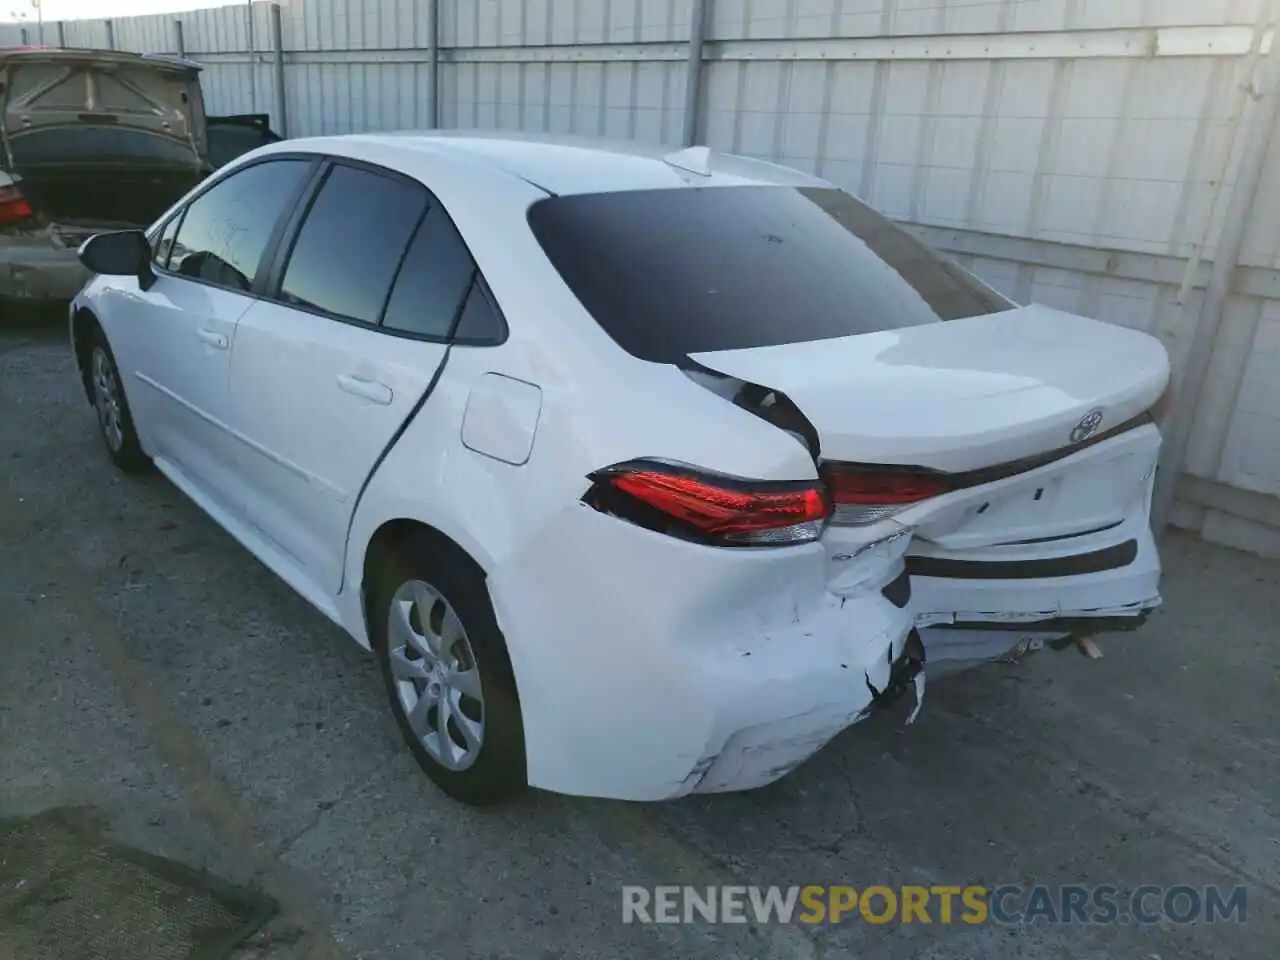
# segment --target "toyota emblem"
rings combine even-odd
[[[1099,408],[1089,411],[1076,425],[1071,431],[1070,437],[1071,443],[1081,443],[1093,435],[1101,424],[1104,416],[1103,410]]]

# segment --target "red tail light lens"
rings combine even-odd
[[[708,543],[745,546],[792,545],[818,539],[832,510],[827,491],[818,481],[783,482],[746,480],[702,471],[683,465],[640,459],[613,466],[590,475],[594,485],[585,499],[589,505],[652,529]]]
[[[835,506],[831,522],[842,525],[856,525],[869,524],[894,514],[908,506],[949,492],[950,488],[943,478],[927,474],[889,469],[885,470],[837,464],[826,464],[823,469],[823,475]]]
[[[33,214],[32,208],[27,200],[16,186],[0,186],[0,224],[14,223],[30,218]]]

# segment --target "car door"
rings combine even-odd
[[[125,345],[120,361],[128,366],[123,374],[134,382],[130,395],[149,452],[180,472],[205,493],[225,503],[234,487],[235,448],[228,430],[228,390],[230,358],[238,321],[254,302],[252,284],[275,230],[314,167],[309,159],[282,159],[250,165],[211,185],[182,208],[154,234],[156,279],[148,289],[130,288],[130,302],[111,334]]]
[[[339,592],[347,525],[367,478],[404,424],[422,402],[446,356],[448,339],[475,275],[475,266],[447,214],[422,184],[377,168],[334,162],[281,254],[272,299],[255,304],[240,321],[231,362],[232,423],[244,441],[239,465],[252,521],[294,559],[302,574],[330,596]]]
[[[268,115],[263,114],[207,116],[207,154],[210,168],[216,170],[242,155],[261,146],[279,141],[283,138],[270,129]]]

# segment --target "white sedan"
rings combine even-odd
[[[471,133],[361,135],[286,141],[248,153],[193,190],[146,232],[99,234],[79,251],[94,277],[71,305],[73,351],[111,459],[125,471],[154,465],[278,576],[379,658],[392,709],[419,764],[449,796],[488,804],[523,786],[636,801],[757,787],[783,776],[868,712],[946,670],[1002,657],[1019,644],[1135,628],[1159,602],[1160,566],[1148,519],[1160,435],[1154,417],[1170,376],[1166,350],[1152,336],[1039,306],[1018,307],[833,184],[774,164],[708,152]]]

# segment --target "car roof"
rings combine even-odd
[[[508,131],[457,130],[453,131],[403,131],[293,140],[278,145],[282,148],[311,149],[338,155],[368,156],[371,147],[390,165],[406,166],[406,173],[422,155],[442,156],[487,166],[497,175],[515,176],[555,195],[692,187],[747,185],[832,186],[825,180],[767,161],[711,151],[704,147],[687,148],[564,136],[516,133]]]

